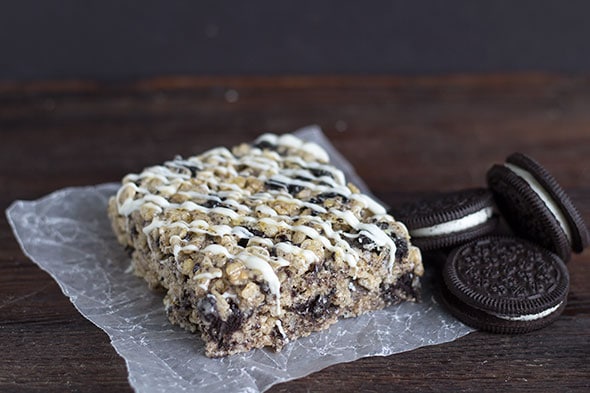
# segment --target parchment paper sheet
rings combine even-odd
[[[126,361],[131,386],[138,392],[261,392],[278,383],[298,378],[334,364],[369,356],[385,356],[424,346],[452,341],[473,331],[445,312],[432,298],[430,278],[423,279],[423,300],[420,304],[406,303],[356,318],[342,320],[327,330],[290,343],[279,354],[264,349],[220,359],[205,358],[200,338],[170,324],[165,315],[161,294],[151,292],[144,281],[130,273],[130,260],[113,235],[106,212],[108,198],[116,192],[119,184],[105,184],[96,186],[62,189],[35,201],[15,201],[7,211],[7,217],[25,254],[53,277],[81,314],[106,332],[114,348]],[[349,180],[368,191],[351,166],[330,144],[319,128],[313,126],[296,132],[303,139],[315,141],[326,148],[336,165],[343,169]]]

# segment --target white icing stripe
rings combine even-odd
[[[292,149],[303,151],[313,156],[320,161],[325,162],[329,162],[329,157],[326,151],[319,145],[313,142],[304,142],[298,138],[290,134],[285,134],[278,136],[274,134],[267,133],[262,135],[255,140],[255,144],[258,144],[262,142],[266,142],[272,145],[277,145],[286,147]]]
[[[386,214],[386,210],[382,205],[378,203],[368,196],[363,194],[354,194],[350,196],[350,198],[360,202],[365,206],[374,214],[380,214],[378,215]]]
[[[301,150],[302,150],[312,155],[320,161],[323,162],[329,162],[329,157],[326,151],[321,147],[317,144],[313,142],[307,142],[302,146]]]
[[[203,249],[204,254],[205,253],[210,253],[216,255],[222,255],[228,258],[233,258],[233,255],[229,253],[229,252],[226,247],[216,244],[211,244],[207,246]]]
[[[257,213],[258,213],[272,217],[277,216],[277,212],[273,209],[270,207],[266,205],[258,205],[255,209]]]
[[[532,321],[540,319],[545,317],[551,314],[557,310],[561,306],[562,302],[539,313],[533,314],[528,314],[517,316],[512,316],[500,314],[492,313],[489,313],[501,319],[512,321]]]
[[[393,240],[380,228],[373,224],[361,223],[351,211],[342,212],[335,209],[331,209],[330,212],[341,218],[354,229],[359,232],[356,236],[364,235],[370,239],[379,247],[387,247],[389,250],[389,270],[392,269],[395,259],[395,255],[397,248]]]
[[[283,328],[281,320],[276,319],[275,323],[279,332],[283,338],[287,338],[286,334]]]
[[[241,210],[247,213],[249,213],[252,211],[251,208],[245,205],[239,203],[233,199],[229,198],[227,198],[227,199],[219,203],[222,203],[228,206],[234,207],[235,209],[239,211]]]
[[[164,198],[158,195],[148,194],[141,198],[136,200],[130,199],[126,199],[124,203],[119,207],[119,213],[126,216],[130,215],[134,211],[138,209],[147,202],[150,202],[156,206],[163,208],[169,207],[170,203]]]
[[[309,250],[304,250],[299,247],[293,245],[293,244],[282,242],[275,244],[275,249],[279,250],[286,254],[298,255],[302,255],[308,264],[310,264],[319,261],[319,257],[316,254]]]
[[[216,278],[220,278],[222,275],[221,271],[217,271],[213,273],[206,272],[198,274],[194,276],[193,277],[194,280],[203,279],[203,278],[208,279]]]
[[[248,243],[248,246],[256,244],[260,244],[265,246],[270,249],[274,246],[272,239],[258,237],[256,236],[250,239]]]
[[[493,215],[493,208],[488,207],[468,215],[462,218],[431,226],[412,230],[410,231],[410,235],[416,237],[424,237],[444,235],[462,231],[484,223]]]
[[[204,290],[208,290],[209,284],[212,279],[222,277],[222,275],[221,271],[215,271],[214,273],[206,272],[198,274],[194,276],[193,275],[193,280],[205,280],[205,281],[197,285]]]
[[[178,256],[181,252],[192,251],[194,252],[199,251],[200,248],[195,245],[190,244],[185,246],[182,246],[178,244],[177,244],[173,246],[173,253],[176,260],[178,260]],[[171,236],[171,242],[173,238],[178,238],[180,241],[180,237],[176,236]]]
[[[281,315],[280,296],[280,282],[276,274],[270,264],[265,260],[257,256],[246,253],[241,253],[236,257],[245,264],[244,265],[250,269],[257,270],[262,274],[263,278],[268,284],[270,292],[275,295],[276,301],[276,307],[277,315]]]
[[[241,226],[236,226],[232,229],[231,233],[239,237],[240,238],[250,238],[254,236],[252,233],[245,228]]]
[[[221,207],[216,207],[214,208],[209,210],[210,213],[214,213],[226,216],[232,219],[236,219],[240,217],[240,214],[239,214],[232,210],[227,208]]]
[[[299,149],[303,145],[303,141],[296,137],[290,134],[283,134],[277,137],[277,144],[283,146],[289,147],[290,148]]]
[[[284,184],[287,186],[292,185],[304,187],[316,192],[331,192],[339,194],[347,197],[352,194],[349,188],[345,186],[338,186],[332,187],[316,184],[310,181],[301,180],[292,178],[281,173],[272,176],[269,180],[279,183]]]
[[[339,185],[345,185],[346,183],[344,173],[340,170],[332,166],[319,163],[315,162],[308,162],[304,161],[301,157],[295,156],[288,156],[283,159],[284,162],[294,164],[304,169],[311,171],[317,171],[326,172],[330,174]]]
[[[147,235],[148,234],[154,229],[156,229],[160,227],[165,224],[165,222],[158,219],[159,218],[154,218],[150,224],[143,228],[143,232]]]
[[[570,227],[564,213],[554,199],[547,193],[543,187],[534,177],[531,173],[515,165],[508,163],[503,165],[524,180],[543,202],[548,208],[557,220],[560,226],[564,232],[570,244],[572,241],[572,236]]]
[[[321,213],[325,213],[328,211],[322,206],[320,206],[314,203],[306,202],[294,198],[290,195],[288,195],[282,194],[284,195],[280,195],[276,196],[276,200],[294,204],[301,206],[307,207],[317,212]],[[269,196],[268,200],[272,197],[268,194]]]

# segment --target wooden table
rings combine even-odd
[[[217,145],[227,145],[250,140],[263,131],[287,132],[312,123],[320,124],[336,147],[349,159],[376,194],[391,205],[425,192],[484,185],[486,169],[513,151],[523,151],[537,158],[553,173],[574,199],[586,220],[590,222],[590,78],[525,74],[517,75],[460,76],[424,78],[363,77],[162,78],[133,82],[102,83],[78,82],[0,83],[0,208],[5,209],[14,199],[35,199],[61,187],[118,181],[123,175],[180,154],[189,155]],[[298,380],[273,387],[271,392],[414,391],[586,391],[590,390],[590,252],[586,252],[570,261],[571,290],[563,317],[546,329],[525,335],[509,336],[475,333],[448,344],[424,348],[388,357],[378,357],[337,365]],[[3,215],[0,224],[0,391],[130,391],[124,361],[112,350],[107,335],[81,316],[50,277],[22,254]]]

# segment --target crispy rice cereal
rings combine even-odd
[[[423,272],[420,251],[411,245],[406,227],[386,213],[385,209],[346,181],[342,172],[330,165],[327,153],[317,144],[304,142],[289,134],[282,135],[264,134],[252,144],[242,144],[232,149],[216,148],[189,159],[176,158],[162,165],[146,168],[142,173],[126,175],[116,196],[112,197],[109,204],[109,215],[120,243],[126,246],[131,254],[134,272],[145,279],[152,288],[162,288],[165,293],[164,303],[171,322],[201,335],[207,356],[218,357],[268,346],[279,350],[289,341],[326,328],[341,318],[351,317],[406,300],[416,300],[419,295],[419,278]]]

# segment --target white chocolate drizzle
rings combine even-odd
[[[275,322],[276,325],[279,332],[283,338],[283,339],[287,339],[287,336],[283,328],[281,320],[277,319]]]
[[[280,268],[291,265],[288,260],[279,256],[271,256],[267,250],[275,249],[285,255],[300,256],[308,265],[322,261],[315,253],[289,242],[279,241],[275,245],[270,237],[279,231],[298,232],[315,241],[334,254],[334,258],[348,264],[354,277],[361,254],[348,241],[364,236],[372,241],[371,247],[385,250],[390,271],[394,265],[396,246],[390,235],[375,224],[362,222],[352,211],[341,211],[333,207],[327,208],[316,197],[324,194],[354,201],[372,217],[394,222],[381,205],[366,195],[355,193],[346,185],[343,173],[330,165],[327,153],[315,143],[304,142],[291,135],[264,134],[255,141],[254,147],[263,142],[287,151],[283,153],[263,148],[251,147],[245,155],[235,154],[225,148],[216,148],[194,157],[184,160],[179,157],[160,166],[149,167],[139,174],[126,176],[116,196],[119,215],[129,216],[135,212],[150,213],[142,232],[148,236],[148,247],[153,248],[151,238],[159,238],[161,228],[187,233],[205,234],[219,239],[229,236],[247,240],[244,247],[242,242],[230,250],[219,242],[202,247],[190,242],[190,237],[169,236],[171,252],[178,263],[182,254],[199,253],[213,257],[221,256],[229,260],[239,260],[251,271],[258,272],[275,298],[277,315],[281,314],[280,300],[281,286],[277,273]],[[244,187],[231,181],[239,176],[254,177],[268,185],[264,191],[252,194]],[[206,291],[211,280],[222,277],[221,269],[212,272],[197,270],[192,277]],[[273,206],[275,202],[297,206],[303,214],[294,216],[281,215]],[[320,215],[334,215],[350,228],[334,230],[330,221]],[[302,190],[312,197],[299,199],[294,196]],[[265,236],[256,236],[252,228],[258,228]],[[178,218],[183,213],[182,217],[193,217],[188,222]]]
[[[270,291],[276,297],[276,309],[277,315],[281,315],[280,298],[280,282],[275,272],[270,264],[263,258],[245,252],[238,255],[237,259],[243,262],[246,267],[260,272],[267,283]]]
[[[262,142],[266,142],[272,145],[279,145],[298,150],[303,151],[315,157],[319,162],[329,162],[329,157],[324,149],[315,143],[311,142],[305,142],[298,138],[290,134],[284,134],[279,136],[274,134],[267,133],[262,135],[256,139],[255,144],[258,144]]]

